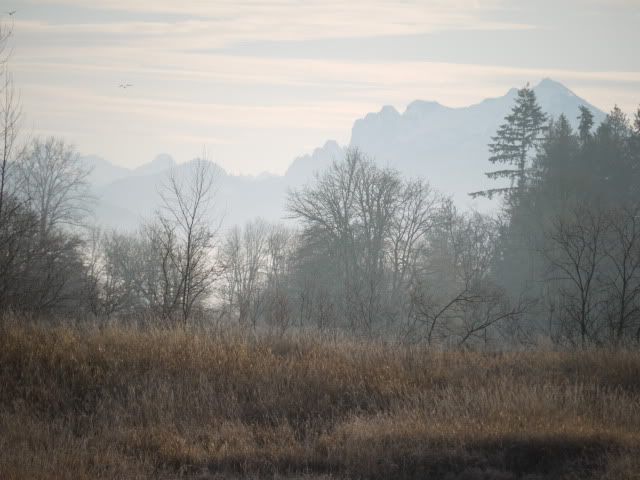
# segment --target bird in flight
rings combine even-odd
[[[13,16],[17,11],[15,10],[13,10],[6,13],[10,16]]]
[[[126,84],[121,84],[120,83],[119,88],[121,88],[125,89],[133,86],[134,85],[128,83]]]

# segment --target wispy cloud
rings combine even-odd
[[[41,4],[63,5],[100,10],[112,10],[123,14],[120,20],[87,23],[63,22],[26,26],[34,29],[56,31],[63,29],[68,32],[94,32],[120,34],[127,33],[133,36],[166,35],[200,35],[216,45],[222,45],[234,41],[287,39],[291,40],[413,34],[452,29],[511,29],[532,28],[525,23],[495,21],[486,16],[502,3],[495,0],[420,1],[358,0],[347,2],[338,0],[318,1],[278,0],[254,2],[238,1],[223,1],[207,2],[192,0],[177,2],[170,0],[140,0],[135,2],[115,0],[100,1],[84,0],[39,0]],[[182,20],[160,22],[127,21],[127,14],[147,12],[173,14]]]
[[[12,63],[23,96],[24,110],[36,132],[65,131],[83,150],[104,154],[121,163],[140,163],[164,149],[183,156],[198,155],[203,143],[216,145],[222,165],[236,171],[284,170],[294,155],[302,153],[307,145],[319,145],[329,138],[347,141],[353,120],[388,103],[400,108],[416,98],[437,100],[451,106],[469,105],[486,97],[503,94],[507,88],[549,76],[566,83],[598,106],[608,108],[613,99],[629,109],[640,86],[640,72],[600,69],[547,68],[474,61],[473,55],[462,61],[454,56],[443,61],[409,60],[391,48],[385,60],[374,56],[358,57],[358,46],[373,38],[392,44],[398,36],[428,42],[424,35],[444,31],[463,36],[471,32],[510,34],[514,43],[501,46],[518,50],[517,36],[545,31],[545,25],[518,13],[513,3],[505,0],[421,0],[317,1],[271,0],[246,2],[182,0],[24,0],[14,23],[16,47]],[[356,57],[348,60],[330,55],[313,58],[305,57],[304,41],[317,41],[337,50],[349,38]],[[276,48],[285,43],[296,53],[290,57],[278,57],[252,47],[269,42]],[[116,87],[124,81],[135,85],[125,91]],[[229,47],[247,45],[241,56]]]

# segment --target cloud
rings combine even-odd
[[[529,25],[512,22],[501,22],[487,18],[487,13],[498,7],[495,1],[458,0],[453,2],[437,1],[407,1],[401,2],[386,0],[356,1],[347,2],[335,0],[302,2],[290,0],[254,2],[218,1],[213,2],[160,0],[120,1],[43,0],[38,3],[94,9],[98,11],[113,10],[120,13],[121,18],[104,21],[83,22],[73,21],[19,21],[18,26],[25,32],[50,35],[126,35],[131,42],[143,42],[149,38],[162,39],[161,47],[185,48],[190,47],[222,47],[236,42],[321,39],[418,34],[444,30],[475,29],[503,30],[533,28]],[[131,21],[127,15],[149,12],[177,15],[175,21]],[[182,44],[185,40],[190,46]]]
[[[200,144],[212,144],[224,154],[221,163],[235,171],[284,170],[293,156],[302,153],[307,145],[321,145],[329,138],[347,141],[353,120],[388,103],[401,109],[414,99],[436,100],[451,106],[462,106],[503,94],[508,88],[549,76],[563,82],[604,110],[615,101],[630,112],[640,85],[640,72],[592,68],[579,71],[569,68],[519,68],[496,64],[478,65],[472,55],[463,64],[450,61],[431,62],[373,56],[366,59],[305,58],[304,53],[290,58],[255,54],[250,47],[261,42],[294,42],[335,39],[330,48],[339,48],[347,37],[357,43],[366,38],[381,37],[393,47],[391,37],[400,35],[410,39],[431,32],[451,31],[462,34],[470,30],[514,30],[514,35],[535,27],[503,13],[512,4],[496,0],[412,1],[262,1],[258,2],[145,0],[134,1],[38,0],[36,6],[15,20],[16,49],[11,64],[21,90],[25,114],[37,132],[63,131],[84,150],[105,153],[119,162],[133,164],[150,157],[161,148],[177,153],[198,152]],[[249,45],[243,56],[223,47],[236,44]],[[135,85],[125,91],[116,87],[124,81]]]
[[[37,72],[69,74],[73,75],[110,74],[118,78],[128,73],[143,78],[147,83],[137,84],[131,95],[147,95],[157,82],[175,82],[173,92],[162,92],[180,95],[192,85],[242,85],[258,87],[271,85],[287,87],[320,87],[360,91],[365,95],[368,88],[393,87],[399,90],[407,87],[443,83],[449,84],[493,81],[501,79],[523,79],[549,76],[574,81],[606,82],[612,84],[636,84],[640,82],[640,71],[578,71],[566,69],[522,68],[497,65],[459,64],[454,63],[417,61],[373,62],[339,61],[327,59],[301,59],[269,58],[197,53],[181,53],[169,52],[158,54],[124,47],[103,50],[90,47],[76,47],[73,55],[62,61],[51,61],[46,58],[61,56],[65,49],[43,47],[42,51],[44,59],[15,59],[14,64],[20,71],[33,73]],[[463,99],[452,104],[464,105],[467,100]]]

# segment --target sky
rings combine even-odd
[[[235,174],[283,173],[296,156],[307,153],[331,139],[347,145],[354,120],[389,104],[401,111],[414,99],[433,100],[449,106],[466,106],[548,76],[563,83],[579,95],[607,112],[615,103],[631,114],[640,102],[640,0],[430,0],[304,1],[284,0],[244,1],[222,0],[2,0],[3,24],[13,27],[11,69],[22,100],[23,129],[33,135],[61,135],[83,154],[95,154],[121,166],[134,167],[148,162],[164,151],[181,163],[203,154]],[[133,84],[129,89],[118,88],[121,83]]]

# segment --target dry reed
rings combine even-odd
[[[628,351],[536,352],[485,353],[469,352],[438,352],[348,339],[328,340],[302,334],[285,338],[177,330],[142,330],[122,327],[96,328],[50,327],[6,321],[0,328],[0,479],[184,478],[448,478],[452,479],[637,478],[640,471],[640,353]]]

